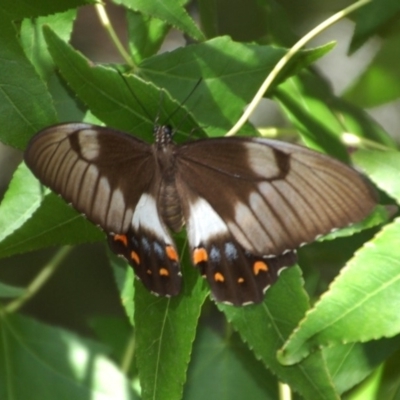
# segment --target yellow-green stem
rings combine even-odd
[[[128,53],[125,49],[118,37],[109,19],[104,6],[101,4],[96,4],[95,7],[100,20],[102,24],[108,33],[112,41],[115,45],[117,49],[125,61],[134,71],[138,68]]]
[[[28,301],[33,297],[48,280],[53,274],[60,265],[67,255],[68,255],[72,248],[71,246],[65,246],[60,249],[41,271],[29,285],[21,296],[17,298],[6,306],[4,307],[4,311],[8,313],[12,313],[17,311]]]
[[[324,21],[300,39],[280,60],[275,66],[259,89],[255,96],[243,114],[237,122],[225,136],[231,136],[237,133],[245,123],[258,105],[266,91],[267,91],[278,74],[293,56],[307,43],[321,32],[329,27],[352,12],[370,2],[372,0],[360,0]]]

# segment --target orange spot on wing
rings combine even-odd
[[[254,275],[258,275],[261,272],[267,272],[268,270],[268,266],[265,262],[261,261],[256,261],[253,265],[253,271]]]
[[[147,269],[146,272],[148,275],[152,275],[152,271],[149,269]]]
[[[140,263],[140,259],[138,255],[135,251],[131,251],[131,258],[138,266]]]
[[[160,268],[159,272],[161,276],[169,276],[169,271],[165,268]]]
[[[237,282],[240,283],[244,283],[244,281],[245,281],[243,277],[239,277],[241,278],[238,278]]]
[[[225,280],[224,275],[219,272],[218,272],[214,274],[214,280],[217,282],[224,282]]]
[[[178,262],[179,260],[176,250],[171,246],[169,244],[166,248],[167,257],[172,261]]]
[[[208,255],[207,251],[203,248],[198,248],[194,250],[192,255],[193,261],[194,264],[198,264],[203,262],[207,262],[208,260]]]
[[[125,247],[127,247],[128,243],[128,240],[126,235],[120,234],[115,234],[113,237],[114,241],[118,241],[122,242]]]

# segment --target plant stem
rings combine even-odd
[[[7,313],[12,313],[18,311],[30,298],[34,296],[53,274],[60,265],[67,255],[68,255],[72,248],[71,246],[63,246],[53,257],[35,278],[29,285],[25,290],[25,292],[19,297],[7,305],[3,310]]]
[[[128,53],[125,49],[118,37],[109,19],[104,6],[101,4],[96,4],[95,7],[100,20],[102,24],[108,33],[112,41],[115,45],[117,49],[125,61],[134,71],[138,68]]]
[[[292,398],[292,394],[290,386],[284,383],[280,382],[279,383],[279,399],[282,400],[291,400]]]
[[[237,122],[225,136],[231,136],[237,133],[248,119],[258,105],[264,95],[278,74],[294,55],[307,43],[321,32],[329,27],[352,12],[370,2],[372,0],[359,0],[359,1],[340,11],[324,21],[301,38],[279,61],[275,66],[259,89],[258,91],[249,105]]]
[[[120,364],[121,370],[124,374],[127,374],[132,364],[132,361],[134,357],[135,347],[135,335],[133,331],[132,331],[125,348],[124,354]]]

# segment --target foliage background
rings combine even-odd
[[[304,315],[309,302],[314,303],[358,247],[377,233],[378,227],[346,238],[314,244],[302,249],[300,261],[309,298],[302,288],[300,270],[295,268],[284,273],[274,288],[270,290],[263,306],[238,309],[220,306],[221,314],[209,300],[202,306],[207,288],[188,267],[185,271],[194,302],[161,303],[136,287],[134,321],[132,302],[132,278],[120,264],[111,271],[104,244],[98,243],[80,246],[68,254],[53,277],[17,312],[1,312],[0,398],[97,398],[118,399],[138,397],[138,378],[142,385],[142,398],[186,398],[278,398],[278,377],[306,398],[336,398],[340,393],[349,398],[397,398],[399,383],[398,350],[399,256],[396,252],[399,235],[398,224],[392,222],[353,263],[356,268],[347,268],[336,288],[327,295],[288,346],[295,360],[297,346],[303,356],[320,345],[326,349],[314,352],[300,364],[285,368],[276,361],[276,353]],[[301,54],[285,77],[297,74],[275,89],[253,120],[258,126],[279,127],[278,137],[295,141],[298,134],[307,145],[332,151],[339,158],[345,154],[337,139],[344,130],[354,132],[386,147],[384,152],[376,152],[374,145],[368,151],[358,152],[355,159],[380,189],[383,205],[399,202],[399,161],[396,143],[385,131],[395,137],[399,116],[399,7],[396,1],[384,0],[359,12],[354,36],[352,21],[342,22],[316,39],[314,46],[338,39],[339,46],[318,61],[327,78],[298,71],[327,52],[327,47],[311,52],[312,60]],[[64,0],[52,6],[38,0],[34,10],[24,3],[7,1],[0,7],[0,16],[5,28],[0,51],[2,142],[23,150],[27,139],[37,130],[54,122],[83,119],[87,107],[100,114],[108,104],[97,100],[97,94],[79,93],[79,82],[75,88],[69,75],[68,86],[55,74],[53,62],[38,39],[44,22],[34,18],[67,9],[66,16],[49,24],[66,41],[75,15],[74,8],[84,2]],[[25,294],[24,289],[60,251],[52,248],[33,253],[28,251],[49,245],[102,240],[101,233],[79,218],[56,197],[44,193],[21,166],[16,172],[0,207],[0,282],[0,293],[5,307]],[[210,37],[228,34],[236,41],[287,47],[316,23],[349,3],[317,1],[298,2],[284,1],[234,1],[204,1],[198,6],[204,34]],[[250,76],[244,74],[242,92],[224,97],[217,87],[213,93],[219,100],[213,107],[214,126],[201,112],[211,104],[187,107],[209,135],[220,135],[234,122],[253,93]],[[98,62],[123,62],[103,29],[90,23],[96,17],[92,6],[84,6],[71,40],[90,60]],[[116,9],[113,21],[137,60],[152,54],[135,28],[135,15],[130,12],[129,34],[123,19],[127,6],[152,16],[157,2],[125,1],[123,7]],[[141,63],[141,76],[168,88],[178,103],[190,88],[157,79],[155,72],[165,70],[165,62],[149,60]],[[182,23],[187,37],[176,31],[170,35],[180,46],[200,35],[186,19],[173,20],[182,2],[166,2],[167,13],[161,15],[161,20],[170,24]],[[66,54],[71,61],[77,55],[48,31],[46,39],[62,75],[72,70],[61,57]],[[352,315],[329,330],[329,323],[352,304],[357,304]],[[126,125],[140,123],[151,128],[153,121],[130,115],[127,111]],[[147,108],[156,115],[159,96],[142,97]],[[84,81],[95,82],[101,72],[82,68]],[[165,24],[159,23],[154,29],[156,40],[164,41]],[[382,209],[368,225],[373,227],[387,218]],[[259,75],[265,77],[280,55],[279,48],[270,65]],[[377,125],[363,113],[367,107],[382,125]],[[190,76],[194,83],[201,75],[207,82],[207,69]],[[102,88],[114,83],[114,77],[105,74]],[[45,235],[50,225],[59,228],[59,234]],[[314,132],[310,115],[323,126]],[[293,87],[304,87],[301,99]],[[106,122],[112,112],[106,111],[100,118]],[[173,56],[170,61],[177,65],[181,59]],[[348,57],[342,53],[356,50],[360,50]],[[62,227],[68,221],[69,234]],[[133,53],[137,45],[142,52]],[[222,71],[218,79],[226,79]]]

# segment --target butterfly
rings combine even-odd
[[[146,288],[156,295],[173,296],[180,292],[182,280],[178,250],[170,233],[186,228],[192,263],[208,281],[215,301],[236,305],[243,305],[262,302],[266,289],[276,281],[281,270],[296,263],[296,248],[333,230],[361,220],[371,212],[377,200],[375,191],[358,172],[332,158],[297,145],[261,138],[242,137],[199,139],[178,145],[173,142],[173,130],[168,126],[156,126],[154,130],[155,142],[151,145],[129,134],[112,129],[84,123],[66,123],[45,128],[32,138],[25,153],[25,162],[37,178],[105,231],[111,250],[126,259]]]

